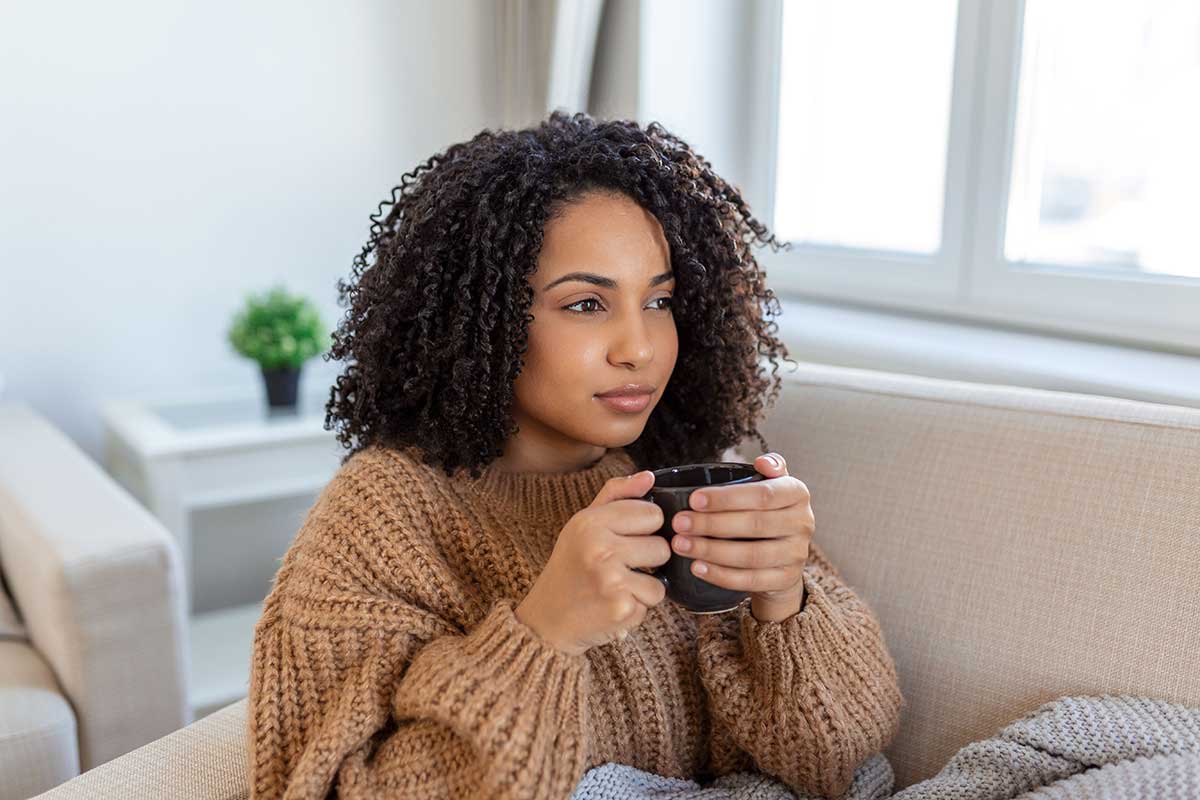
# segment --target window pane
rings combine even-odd
[[[932,253],[940,248],[956,15],[955,0],[923,0],[919,4],[885,0],[784,0],[783,9],[775,220],[775,233],[782,239],[867,248]]]
[[[1018,105],[1004,255],[1010,260],[1097,266],[1113,269],[1200,276],[1200,47],[1200,4],[1191,0],[1027,0],[1023,29]]]

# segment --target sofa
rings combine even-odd
[[[1200,706],[1200,606],[1200,409],[1080,394],[965,382],[801,362],[781,365],[782,391],[760,427],[770,447],[786,456],[790,472],[808,484],[816,522],[815,538],[852,586],[877,612],[897,666],[905,701],[899,734],[884,752],[894,771],[897,790],[936,774],[955,752],[1058,696],[1089,694],[1139,694]],[[82,775],[41,796],[50,799],[184,797],[208,800],[241,800],[247,797],[244,699],[165,737]],[[747,462],[759,453],[752,439],[730,452]]]
[[[0,795],[0,800],[25,799],[181,728],[192,721],[186,699],[187,634],[180,553],[168,531],[53,424],[25,403],[0,403]]]

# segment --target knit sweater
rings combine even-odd
[[[250,798],[375,798],[567,798],[587,769],[612,761],[658,774],[704,781],[736,771],[764,770],[799,791],[832,798],[848,789],[855,766],[892,742],[905,701],[877,618],[812,541],[803,579],[806,595],[801,611],[781,621],[757,621],[747,603],[722,614],[694,615],[666,598],[625,638],[573,655],[552,646],[513,614],[551,555],[557,535],[573,514],[591,503],[607,479],[638,471],[625,449],[616,447],[585,468],[565,473],[511,473],[490,465],[475,479],[462,469],[451,475],[421,462],[413,450],[372,446],[351,455],[322,490],[283,558],[255,628],[248,700]]]

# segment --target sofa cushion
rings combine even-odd
[[[116,800],[157,800],[161,798],[187,798],[191,800],[248,800],[247,700],[243,698],[180,729],[124,755],[86,771],[52,790],[36,800],[98,800],[102,798]]]
[[[801,362],[799,371],[781,368],[782,393],[761,430],[770,447],[785,455],[790,473],[808,484],[816,526],[814,539],[850,584],[878,614],[907,699],[898,735],[887,749],[899,789],[935,774],[956,751],[1048,701],[1066,695],[1131,694],[1200,706],[1200,615],[1196,609],[1200,568],[1200,409],[1054,391],[961,382]]]
[[[0,776],[0,800],[15,800],[32,796],[68,780],[79,772],[76,719],[70,705],[60,692],[54,677],[46,663],[28,643],[16,640],[0,640]]]

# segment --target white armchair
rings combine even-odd
[[[192,720],[186,697],[188,653],[181,559],[177,546],[164,527],[54,425],[25,404],[0,403],[0,594],[0,703],[0,800],[27,798],[184,726]]]

